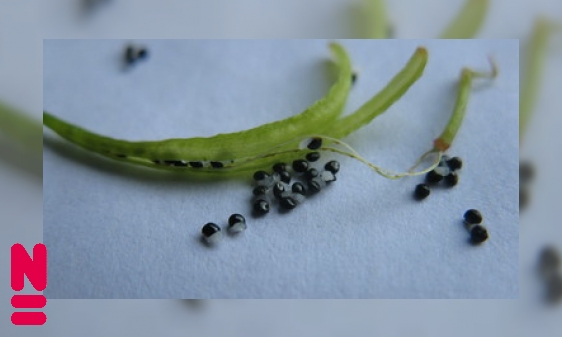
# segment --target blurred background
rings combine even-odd
[[[10,322],[9,249],[16,241],[30,247],[42,240],[41,122],[42,102],[42,38],[267,38],[344,38],[367,37],[440,38],[465,5],[466,0],[393,0],[382,7],[379,2],[358,0],[260,1],[256,0],[208,1],[74,0],[28,1],[2,0],[0,5],[0,171],[0,271],[0,331],[7,336],[27,336],[36,331],[49,336],[119,334],[133,333],[140,336],[194,334],[200,335],[271,336],[313,332],[332,336],[383,333],[394,337],[414,334],[432,336],[481,334],[490,335],[510,334],[516,336],[561,334],[562,327],[559,323],[562,311],[559,276],[561,271],[554,254],[543,254],[547,245],[554,253],[562,251],[562,225],[558,215],[561,158],[556,149],[562,142],[560,104],[562,41],[562,2],[554,0],[517,1],[507,0],[475,1],[488,6],[482,25],[472,36],[459,37],[520,39],[523,105],[525,117],[521,132],[521,159],[525,164],[520,172],[521,180],[520,247],[520,299],[515,301],[208,301],[197,303],[185,301],[50,300],[45,309],[49,320],[44,327],[17,328]],[[541,15],[558,25],[551,29],[537,29],[536,21]],[[550,266],[557,270],[539,273],[539,264]]]

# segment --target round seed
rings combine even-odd
[[[258,186],[253,189],[253,195],[257,196],[261,195],[265,195],[268,191],[267,187],[265,186]]]
[[[259,181],[266,179],[270,175],[267,172],[263,171],[256,171],[253,176],[254,180]]]
[[[478,210],[474,209],[470,209],[466,211],[464,215],[464,219],[467,224],[479,224],[482,222],[483,218],[481,214]]]
[[[280,162],[281,163],[276,163],[273,167],[273,171],[276,172],[287,171],[287,164]]]
[[[294,209],[297,205],[297,201],[293,198],[290,195],[289,197],[285,197],[281,199],[280,200],[280,206],[284,208],[289,210]]]
[[[217,242],[222,238],[221,228],[217,225],[214,223],[208,223],[202,227],[202,233],[204,240],[210,244],[218,243]]]
[[[308,149],[314,150],[319,149],[322,145],[322,139],[320,138],[313,138],[309,143],[307,146]]]
[[[283,182],[287,184],[290,183],[291,179],[291,175],[288,171],[284,170],[277,172],[279,176],[279,179]]]
[[[308,163],[307,161],[302,159],[298,159],[298,160],[293,161],[292,166],[294,171],[300,173],[305,172],[308,168]]]
[[[317,193],[323,188],[326,184],[321,178],[317,177],[308,181],[308,188],[307,190],[309,195]]]
[[[305,177],[305,179],[310,180],[319,176],[319,171],[314,168],[311,168],[307,170],[304,175]]]
[[[233,214],[229,217],[228,222],[229,226],[228,228],[230,232],[235,233],[241,232],[245,230],[247,227],[245,217],[240,214]]]
[[[148,52],[147,51],[145,48],[142,48],[137,51],[137,58],[140,59],[144,59],[148,56]]]
[[[325,168],[326,170],[331,172],[334,174],[336,174],[340,169],[340,165],[338,161],[334,160],[330,161],[325,164]]]
[[[256,199],[258,200],[254,201],[253,208],[254,212],[258,215],[263,215],[269,212],[270,208],[269,204],[266,200],[260,199]]]
[[[444,180],[446,185],[450,187],[452,187],[458,184],[459,178],[458,174],[455,172],[451,172],[451,173],[446,176],[445,176]]]
[[[282,193],[285,192],[285,187],[283,183],[277,183],[274,185],[273,192],[274,196],[279,199],[280,198]]]
[[[418,200],[421,200],[426,198],[430,193],[430,189],[428,185],[424,184],[418,184],[415,189],[414,193],[414,197]]]
[[[461,169],[463,164],[462,159],[459,157],[453,157],[446,162],[448,167],[451,169],[449,170],[455,171]]]
[[[310,162],[315,162],[320,159],[320,153],[318,152],[311,152],[306,155],[306,159]]]
[[[479,244],[487,240],[488,238],[488,233],[486,228],[480,225],[475,225],[471,230],[470,232],[471,236],[471,242],[474,244]]]
[[[434,170],[432,170],[426,174],[426,182],[431,184],[435,184],[443,180],[443,176],[439,174]]]
[[[529,182],[533,179],[534,175],[534,168],[532,164],[530,162],[526,161],[522,161],[521,163],[520,161],[519,172],[519,177],[520,183],[525,184]]]
[[[300,182],[295,182],[291,187],[292,192],[295,193],[303,195],[306,194],[306,189],[304,185]]]

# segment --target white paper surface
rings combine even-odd
[[[404,97],[380,117],[344,140],[376,165],[403,171],[431,146],[449,118],[455,99],[458,75],[462,66],[488,70],[487,55],[492,55],[500,66],[500,76],[490,84],[476,83],[464,123],[450,152],[465,159],[460,182],[454,189],[438,188],[422,203],[412,200],[412,192],[423,176],[395,181],[384,179],[356,161],[337,156],[342,165],[337,183],[288,214],[279,214],[276,208],[262,220],[249,217],[252,185],[247,181],[199,182],[184,176],[118,163],[77,148],[45,128],[44,145],[44,242],[49,248],[49,285],[44,294],[49,298],[518,298],[518,40],[400,40],[377,41],[343,40],[360,77],[350,95],[345,112],[352,112],[379,90],[401,69],[417,46],[426,46],[431,56],[424,75]],[[326,68],[328,40],[222,40],[208,41],[166,40],[134,41],[149,48],[150,57],[125,72],[120,61],[126,40],[44,41],[44,109],[61,118],[103,135],[130,140],[156,140],[165,138],[203,136],[241,130],[297,114],[325,94],[332,79]],[[211,221],[224,226],[230,214],[237,212],[248,215],[248,229],[236,238],[227,237],[213,250],[199,243],[201,225]],[[462,223],[462,214],[471,207],[482,211],[491,238],[479,248],[471,246]]]

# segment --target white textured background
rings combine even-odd
[[[335,184],[288,215],[274,211],[263,219],[248,218],[249,229],[237,238],[226,237],[216,249],[210,249],[197,242],[202,224],[211,221],[223,224],[232,212],[249,214],[251,187],[247,181],[200,183],[180,176],[114,162],[72,146],[45,128],[44,175],[44,242],[49,248],[49,285],[44,294],[49,298],[518,298],[518,40],[426,41],[344,41],[360,74],[345,111],[351,112],[378,91],[404,65],[417,45],[428,47],[430,59],[423,78],[383,116],[346,139],[363,155],[384,167],[399,170],[407,169],[440,133],[454,104],[457,77],[462,66],[488,70],[487,55],[494,55],[500,67],[500,75],[491,85],[476,83],[465,120],[450,154],[461,156],[465,162],[458,187],[437,189],[421,204],[411,199],[412,190],[422,177],[393,181],[384,179],[353,160],[339,157],[343,167]],[[123,139],[141,140],[199,136],[241,130],[298,113],[324,94],[332,81],[323,62],[328,58],[327,40],[242,41],[136,41],[147,46],[151,57],[128,71],[121,69],[120,57],[126,41],[101,41],[45,40],[44,45],[44,108],[59,117],[99,133]],[[468,208],[481,209],[492,238],[479,248],[471,246],[460,219]]]

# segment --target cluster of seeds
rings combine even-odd
[[[253,211],[255,215],[265,215],[270,211],[270,207],[273,202],[277,201],[282,210],[291,210],[295,208],[305,200],[306,196],[311,196],[321,191],[326,185],[336,181],[336,173],[340,170],[340,165],[338,161],[334,160],[329,161],[319,168],[318,162],[321,156],[319,152],[309,152],[303,159],[295,159],[290,166],[285,163],[276,163],[272,168],[272,173],[261,171],[254,172],[254,178],[256,185],[253,191]],[[308,145],[309,149],[314,150],[321,147],[321,142],[314,139]],[[293,178],[298,181],[292,182]]]
[[[145,47],[137,47],[132,45],[128,45],[125,50],[124,56],[124,60],[127,65],[132,65],[138,61],[136,60],[142,60],[147,58],[148,57],[148,53]]]
[[[212,245],[218,243],[222,238],[222,232],[221,227],[214,223],[208,223],[203,226],[201,231],[202,237],[206,243]],[[229,233],[234,234],[244,231],[247,227],[245,218],[240,214],[232,214],[228,220],[228,229]]]
[[[418,200],[423,200],[431,193],[430,185],[435,185],[442,182],[446,185],[444,186],[452,187],[457,185],[459,181],[458,171],[462,168],[463,163],[461,157],[456,157],[450,158],[449,156],[443,155],[439,164],[435,169],[427,173],[425,180],[426,182],[417,185],[414,192],[414,197]]]
[[[481,225],[483,218],[481,214],[478,210],[474,209],[470,209],[464,213],[464,222],[466,227],[470,234],[470,239],[471,243],[476,244],[480,244],[487,240],[489,236],[486,228]]]
[[[545,283],[546,285],[546,297],[547,301],[554,304],[562,300],[562,276],[560,268],[561,260],[560,254],[558,252],[553,246],[545,246],[539,256],[539,274]]]

